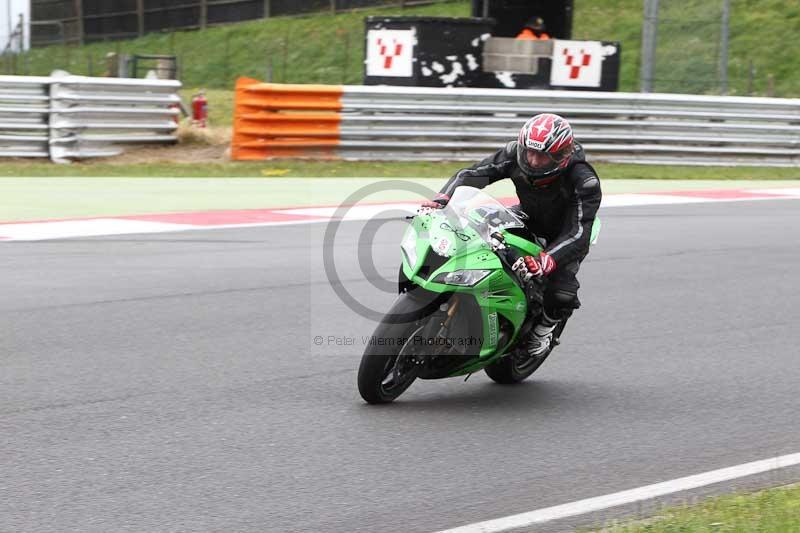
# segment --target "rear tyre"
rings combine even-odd
[[[487,366],[484,370],[487,375],[495,382],[506,385],[520,383],[535,372],[548,356],[552,349],[540,356],[535,358],[526,355],[518,354],[514,352]]]
[[[524,353],[521,348],[516,349],[506,356],[487,366],[484,370],[487,375],[494,381],[498,383],[507,385],[519,383],[523,381],[534,373],[544,362],[557,345],[557,340],[560,336],[565,326],[566,320],[562,320],[554,332],[554,341],[547,352],[537,357],[531,357]]]
[[[417,377],[418,367],[414,359],[415,342],[398,343],[398,339],[410,340],[422,332],[431,310],[422,305],[405,294],[401,294],[376,329],[362,357],[358,373],[358,390],[363,399],[370,404],[390,403],[406,390]],[[392,319],[402,315],[403,322]]]

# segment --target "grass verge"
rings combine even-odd
[[[397,180],[384,180],[384,186],[376,189],[372,185],[382,180],[341,177],[307,178],[254,177],[228,178],[109,177],[102,179],[88,177],[52,177],[0,178],[0,222],[196,211],[235,209],[260,209],[302,206],[332,206],[341,204],[353,195],[368,203],[408,201],[415,202],[434,196],[447,180],[441,176],[432,178],[404,178]],[[603,190],[606,195],[647,192],[651,193],[694,190],[794,188],[800,186],[800,180],[776,182],[761,180],[664,180],[615,179],[604,181]],[[515,196],[515,189],[510,180],[501,180],[485,189],[491,195],[499,198]],[[364,189],[368,185],[371,190],[368,194]]]
[[[734,494],[711,499],[698,505],[673,508],[667,509],[654,518],[641,522],[617,525],[602,529],[603,533],[745,533],[753,532],[766,533],[791,533],[800,531],[800,485],[794,485],[745,494]]]
[[[470,163],[463,162],[381,162],[281,160],[260,162],[178,163],[160,160],[159,154],[162,149],[155,148],[148,151],[148,163],[115,163],[92,161],[60,165],[48,163],[16,160],[4,162],[0,170],[0,177],[260,177],[278,177],[282,178],[301,177],[423,177],[441,178],[448,177]],[[800,179],[800,168],[663,166],[597,163],[595,167],[602,179],[709,180],[767,180]],[[168,155],[169,149],[164,147],[163,153]]]

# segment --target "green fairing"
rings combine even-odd
[[[590,240],[590,244],[592,245],[596,244],[602,225],[600,218],[596,217],[593,223],[591,233]]]
[[[516,235],[510,234],[506,232],[505,235],[506,243],[523,252],[523,255],[527,255],[538,256],[543,249],[535,243],[532,242]]]
[[[417,260],[413,269],[403,253],[402,266],[404,275],[417,286],[435,293],[465,293],[473,295],[481,309],[483,328],[482,337],[484,341],[478,357],[451,375],[462,375],[479,370],[502,356],[508,346],[512,345],[526,317],[527,305],[525,295],[519,284],[504,268],[500,260],[489,247],[472,228],[465,228],[462,234],[468,236],[468,240],[460,240],[452,231],[440,229],[446,218],[438,214],[430,215],[417,215],[408,231],[415,231],[417,236],[416,242]],[[490,274],[472,287],[458,286],[430,281],[440,274],[459,270],[492,270]],[[424,279],[417,274],[428,254],[436,253],[432,248],[438,245],[442,238],[450,239],[450,259]],[[498,337],[497,330],[493,333],[490,326],[493,313],[508,320],[513,326],[514,334],[505,345],[500,347],[490,342]],[[507,244],[517,249],[518,253],[525,255],[537,255],[542,250],[536,244],[504,231],[504,235]]]

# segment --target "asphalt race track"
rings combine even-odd
[[[460,380],[418,382],[392,406],[370,407],[362,402],[354,384],[364,336],[371,334],[375,324],[349,309],[334,293],[322,267],[323,224],[0,244],[0,439],[0,531],[194,531],[425,532],[518,513],[765,458],[800,451],[799,348],[800,200],[769,201],[618,208],[603,210],[604,232],[581,272],[583,309],[569,323],[560,348],[530,381],[515,387],[496,386],[483,374]],[[358,261],[359,238],[370,240],[363,221],[342,223],[333,249],[341,283],[358,301],[375,309],[387,309],[393,296],[384,290],[397,272],[401,221],[376,226],[372,248],[375,272]]]

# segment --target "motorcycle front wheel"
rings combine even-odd
[[[401,294],[390,310],[377,327],[369,341],[361,360],[358,373],[358,387],[361,397],[370,404],[390,403],[401,395],[411,385],[418,375],[418,365],[415,359],[415,350],[418,346],[413,340],[421,334],[431,313],[431,309],[410,298],[407,294]]]

